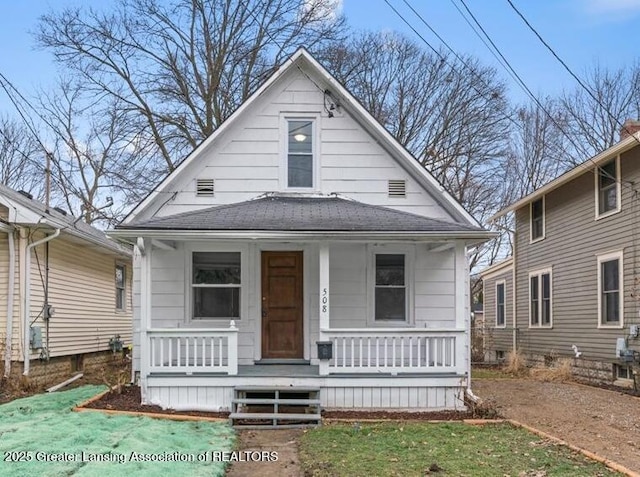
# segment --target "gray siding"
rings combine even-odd
[[[635,298],[634,283],[637,279],[638,244],[640,244],[640,204],[631,189],[630,181],[638,183],[640,179],[640,148],[636,147],[621,156],[621,212],[595,221],[595,182],[593,169],[545,195],[546,238],[536,243],[530,244],[529,205],[516,210],[516,239],[517,323],[520,348],[526,353],[562,356],[573,356],[572,345],[578,346],[583,358],[592,360],[615,361],[616,338],[627,336],[629,325],[638,323],[639,304]],[[624,276],[624,329],[598,329],[598,316],[597,255],[623,250]],[[542,268],[552,268],[552,291],[553,325],[551,329],[529,328],[529,272]],[[630,346],[638,348],[639,340],[630,340]]]
[[[514,290],[512,268],[508,267],[483,279],[483,294],[484,302],[483,306],[485,322],[484,337],[484,344],[485,352],[495,352],[496,350],[506,352],[512,348]],[[496,284],[503,280],[505,284],[505,326],[501,327],[496,326]]]

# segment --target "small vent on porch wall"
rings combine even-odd
[[[196,195],[199,196],[210,197],[214,196],[214,179],[197,179],[196,184]]]
[[[388,180],[388,193],[389,197],[396,198],[406,198],[406,180]]]

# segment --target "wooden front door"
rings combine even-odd
[[[303,251],[286,252],[264,251],[262,255],[262,359],[303,359]]]

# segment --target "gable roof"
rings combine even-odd
[[[558,188],[584,173],[594,171],[595,167],[601,165],[640,144],[640,133],[635,133],[620,141],[616,144],[596,155],[588,159],[539,188],[496,213],[488,221],[490,222],[508,213],[516,210],[540,198],[546,194]]]
[[[164,178],[123,220],[122,224],[130,224],[140,212],[146,209],[158,199],[158,195],[187,168],[200,154],[214,143],[218,137],[231,127],[256,100],[262,95],[281,77],[292,68],[304,66],[307,70],[302,73],[317,76],[331,88],[332,95],[336,97],[341,107],[349,111],[356,121],[360,122],[367,132],[377,138],[381,145],[422,185],[445,210],[459,221],[475,226],[481,226],[444,187],[401,145],[393,137],[324,67],[319,64],[305,48],[301,47],[259,88],[227,119],[206,139],[183,160],[176,169]]]
[[[253,231],[386,232],[450,232],[453,237],[457,233],[464,233],[468,232],[485,236],[489,234],[479,227],[439,220],[380,206],[371,205],[334,196],[312,197],[287,194],[268,194],[252,200],[173,215],[118,226],[116,229],[156,230]]]
[[[66,215],[53,208],[47,208],[45,204],[29,197],[0,183],[0,203],[6,206],[9,210],[8,224],[31,225],[45,224],[55,228],[59,228],[64,232],[122,255],[131,256],[133,251],[106,236],[105,233],[89,225],[70,214]]]

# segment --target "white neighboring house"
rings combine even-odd
[[[236,410],[238,404],[251,402],[251,391],[277,390],[312,391],[322,408],[463,409],[462,395],[469,383],[469,273],[465,248],[494,236],[481,227],[304,48],[299,50],[109,234],[134,243],[134,368],[139,373],[143,402],[176,409]]]

